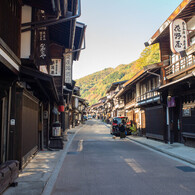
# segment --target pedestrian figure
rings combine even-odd
[[[122,122],[119,126],[120,136],[120,138],[125,138],[126,137],[125,132],[125,127],[123,123]]]

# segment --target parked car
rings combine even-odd
[[[90,115],[88,115],[88,119],[92,119],[92,116]]]
[[[87,116],[85,114],[83,117],[84,121],[88,120],[87,119]]]
[[[119,134],[120,136],[119,125],[119,124],[123,123],[124,127],[125,125],[125,130],[127,135],[131,134],[130,128],[127,127],[128,119],[127,117],[122,116],[120,117],[114,117],[111,122],[111,125],[110,134],[118,136]]]

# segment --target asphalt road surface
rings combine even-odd
[[[195,195],[195,173],[193,169],[184,163],[178,161],[141,146],[127,139],[120,139],[118,136],[115,140],[110,133],[110,129],[103,123],[93,119],[88,121],[76,135],[69,149],[53,189],[53,195],[116,195],[157,195],[161,194],[166,195]]]

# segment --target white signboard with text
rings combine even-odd
[[[50,66],[50,75],[55,76],[61,76],[61,59],[52,59],[53,64],[51,65]]]
[[[171,51],[175,54],[179,53],[186,50],[188,45],[187,36],[187,25],[185,21],[181,19],[175,19],[170,25],[170,45]]]
[[[75,98],[75,108],[78,108],[79,102],[78,98]]]
[[[72,83],[72,53],[69,53],[65,55],[65,83],[73,84]]]

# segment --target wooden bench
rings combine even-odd
[[[182,136],[186,138],[190,138],[195,139],[195,133],[182,132]]]
[[[19,162],[15,160],[10,160],[12,161],[7,161],[4,163],[0,165],[0,194],[10,185],[16,186],[18,184],[14,182],[17,177],[18,177],[19,171]]]

